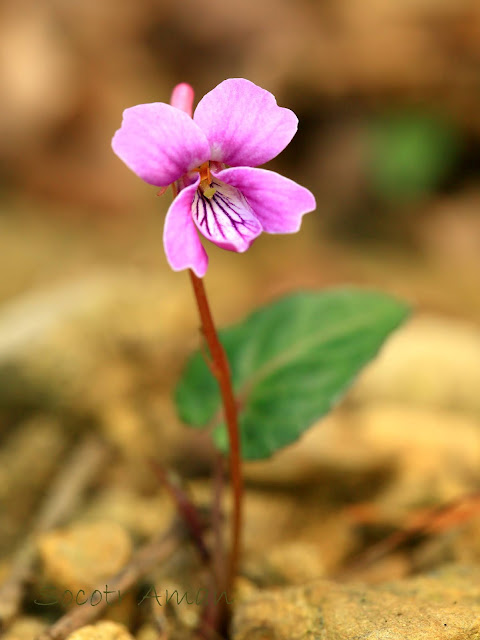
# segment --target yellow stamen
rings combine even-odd
[[[209,186],[205,188],[204,187],[202,188],[203,196],[204,196],[209,199],[212,199],[216,191],[215,187]]]
[[[200,181],[199,188],[203,196],[209,199],[213,198],[216,191],[216,189],[211,186],[212,180],[210,169],[209,162],[207,162],[202,165],[196,169],[200,175]]]

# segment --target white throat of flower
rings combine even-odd
[[[203,235],[217,244],[225,248],[237,251],[244,251],[249,247],[253,239],[261,232],[262,228],[247,200],[240,190],[212,176],[210,184],[202,185],[202,180],[195,193],[192,204],[192,216],[197,227]]]

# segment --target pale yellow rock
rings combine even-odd
[[[327,640],[356,640],[360,638],[375,640],[476,640],[480,633],[480,606],[478,599],[479,570],[460,567],[434,577],[403,580],[375,588],[359,584],[340,585],[329,581],[313,582],[305,586],[258,593],[248,601],[238,603],[234,613],[232,640],[249,640],[255,638],[282,640],[303,640],[307,638],[321,638]]]
[[[39,619],[31,617],[20,617],[12,623],[12,624],[2,636],[2,640],[33,640],[48,626],[45,622]]]
[[[151,496],[140,495],[127,487],[111,487],[99,493],[90,503],[82,514],[82,521],[89,522],[103,520],[121,525],[135,539],[143,539],[150,538],[162,531],[167,529],[176,513],[174,504],[169,495],[159,487],[158,494]]]
[[[381,493],[380,501],[385,511],[396,511],[424,504],[443,504],[473,490],[480,465],[480,419],[437,410],[431,410],[390,405],[378,405],[358,412],[352,421],[352,428],[363,433],[364,444],[376,457],[390,462],[395,472],[395,482],[390,483]]]
[[[150,468],[143,463],[147,457],[154,456],[169,465],[181,455],[184,460],[206,459],[201,448],[196,448],[197,437],[181,425],[172,402],[171,391],[188,355],[199,345],[198,321],[189,287],[178,286],[177,274],[126,268],[117,270],[91,271],[89,275],[57,285],[38,289],[9,301],[0,310],[0,404],[8,409],[14,403],[21,404],[44,403],[46,412],[61,407],[71,416],[80,417],[67,422],[75,427],[86,418],[100,426],[105,437],[133,467],[132,477],[142,475],[143,485],[154,480]]]
[[[351,394],[352,400],[367,403],[375,402],[382,399],[420,405],[426,407],[436,407],[466,413],[480,415],[480,327],[467,322],[428,315],[414,318],[388,340],[378,357],[367,368],[359,378]]]
[[[100,582],[117,573],[126,563],[129,559],[132,551],[132,545],[130,537],[124,528],[118,524],[105,521],[96,523],[75,525],[66,529],[58,530],[45,534],[39,539],[38,547],[44,575],[46,580],[60,589],[69,589],[74,593],[80,589],[95,589]]]
[[[245,464],[246,477],[257,483],[287,486],[294,484],[311,484],[331,486],[333,495],[339,487],[354,487],[357,499],[361,498],[360,490],[363,483],[375,474],[386,477],[383,483],[377,483],[375,490],[379,500],[386,509],[393,512],[412,506],[448,501],[474,489],[480,463],[480,418],[439,409],[405,405],[398,402],[381,402],[338,412],[313,427],[295,444],[279,452],[271,460]]]
[[[73,632],[67,636],[66,640],[133,640],[133,637],[124,626],[114,622],[108,621],[102,621],[92,625],[87,625]]]
[[[38,290],[31,294],[18,297],[4,306],[0,314],[0,375],[14,375],[26,379],[23,392],[26,400],[32,395],[43,394],[54,397],[57,405],[68,407],[70,412],[95,412],[133,392],[139,382],[139,376],[155,371],[157,382],[171,377],[171,369],[161,366],[167,353],[172,354],[172,343],[178,345],[180,336],[195,335],[195,315],[184,313],[188,298],[188,290],[174,286],[170,277],[161,278],[127,269],[114,272],[97,272],[83,278],[57,286]]]
[[[238,603],[234,611],[232,640],[303,640],[311,635],[313,639],[318,614],[306,601],[301,591],[297,592],[293,589],[276,592],[266,592],[260,593],[244,603]],[[317,635],[322,631],[322,627],[318,624]]]
[[[265,561],[268,567],[265,573],[273,573],[282,578],[285,584],[297,585],[324,577],[326,573],[325,565],[327,560],[320,545],[307,542],[301,539],[288,541],[282,544],[275,545],[266,555]]]
[[[131,457],[136,461],[144,459],[155,449],[155,443],[150,430],[146,429],[141,416],[133,407],[117,403],[113,405],[108,406],[102,416],[102,423],[103,431],[109,440],[113,444],[125,454]]]
[[[317,491],[275,491],[265,488],[247,486],[245,493],[244,510],[245,528],[243,534],[243,548],[242,571],[249,581],[257,585],[294,584],[328,575],[336,571],[356,543],[350,520],[337,510],[332,511],[318,496]],[[190,488],[196,501],[208,505],[210,497],[210,483],[198,480],[191,483]],[[226,492],[224,498],[226,519],[231,518],[231,492]],[[225,531],[230,531],[227,523]]]
[[[480,631],[480,607],[473,607],[447,602],[428,604],[414,597],[410,598],[399,597],[387,592],[374,593],[359,588],[331,590],[326,596],[322,607],[323,625],[330,630],[329,637],[333,640],[343,640],[372,637],[376,640],[434,640],[439,639],[464,640],[477,638]]]
[[[331,575],[336,572],[354,545],[354,537],[351,525],[340,513],[330,514],[321,507],[315,499],[299,495],[295,504],[287,501],[277,521],[257,522],[247,518],[247,531],[251,523],[258,540],[255,541],[251,533],[247,533],[242,565],[244,574],[253,582],[262,587],[291,584],[300,584]],[[248,491],[246,500],[248,504]]]
[[[137,632],[135,636],[136,640],[159,640],[159,629],[152,624],[143,624]]]
[[[257,586],[250,580],[243,575],[238,575],[235,581],[234,587],[233,600],[241,601],[246,600],[250,600],[259,590]]]
[[[269,459],[265,460],[244,463],[244,470],[246,478],[252,482],[269,485],[275,485],[287,487],[294,485],[316,483],[328,468],[334,467],[343,472],[354,473],[364,470],[367,466],[371,466],[371,453],[362,444],[361,440],[362,436],[349,428],[350,413],[336,411],[308,429],[297,442],[279,451]]]

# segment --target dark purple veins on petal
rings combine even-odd
[[[216,190],[211,198],[206,197],[199,188],[195,195],[192,208],[192,215],[197,226],[203,235],[217,244],[225,248],[240,251],[244,251],[262,230],[261,224],[255,216],[249,204],[241,192],[230,185],[214,180],[210,185]]]

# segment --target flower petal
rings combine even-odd
[[[243,252],[247,250],[253,241],[263,231],[262,226],[256,217],[248,203],[238,189],[214,179],[211,184],[211,188],[216,191],[209,197],[204,196],[199,189],[195,194],[192,206],[192,216],[197,227],[204,236],[221,248],[237,252]]]
[[[315,198],[310,191],[291,180],[271,171],[246,167],[239,167],[224,170],[216,174],[217,178],[237,188],[244,194],[265,232],[272,233],[292,233],[299,230],[303,214],[313,211],[316,206]]]
[[[194,120],[206,134],[211,146],[211,159],[234,166],[258,166],[272,159],[286,147],[296,133],[298,120],[293,111],[278,106],[272,94],[245,79],[226,79],[201,99],[194,113]]]
[[[186,113],[165,103],[151,103],[139,105],[126,109],[123,113],[123,121],[121,127],[115,134],[112,141],[112,149],[125,163],[132,170],[147,183],[157,186],[167,186],[189,171],[209,159],[210,148],[206,136]]]
[[[194,183],[181,191],[172,203],[168,211],[165,222],[163,239],[166,256],[171,268],[175,271],[191,268],[198,277],[204,277],[208,264],[208,256],[199,239],[197,230],[193,222],[191,211],[193,198],[198,186]]]

